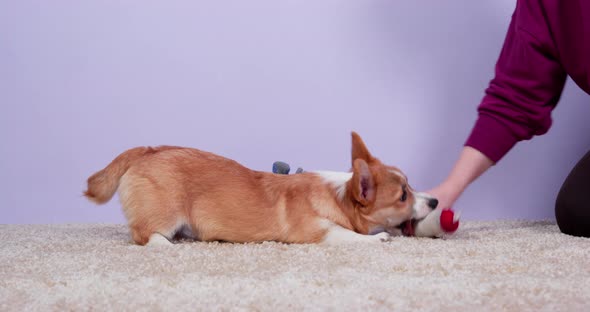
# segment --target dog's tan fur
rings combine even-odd
[[[88,189],[84,194],[98,205],[109,201],[117,190],[130,228],[133,240],[140,245],[146,244],[152,234],[158,233],[170,239],[185,225],[191,236],[203,241],[255,242],[266,241],[276,241],[288,243],[314,243],[323,241],[333,225],[361,234],[368,234],[371,229],[380,226],[394,226],[412,217],[414,196],[408,189],[405,202],[401,200],[404,189],[408,188],[406,178],[397,168],[384,165],[369,153],[360,136],[352,132],[352,178],[346,183],[344,196],[338,195],[334,186],[317,173],[305,173],[293,175],[281,175],[251,170],[230,159],[196,149],[166,146],[133,148],[118,156],[104,169],[88,178]],[[398,220],[396,224],[391,224],[391,220]]]

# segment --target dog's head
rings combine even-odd
[[[360,214],[369,224],[369,229],[383,228],[388,229],[399,227],[407,221],[414,219],[422,219],[437,206],[438,201],[427,194],[415,192],[409,184],[406,175],[398,168],[384,164],[378,159],[372,156],[359,135],[353,131],[352,136],[352,176],[346,188],[348,197],[358,209]]]

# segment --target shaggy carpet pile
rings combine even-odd
[[[209,243],[182,241],[167,247],[141,247],[131,244],[127,227],[122,225],[82,224],[68,225],[0,225],[0,311],[82,311],[86,310],[135,311],[310,311],[318,310],[345,311],[590,311],[590,239],[562,235],[553,221],[511,221],[471,222],[465,221],[456,234],[443,239],[431,239],[399,237],[390,242],[374,245],[352,244],[343,246],[291,245],[275,243],[245,244]]]

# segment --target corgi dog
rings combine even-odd
[[[138,245],[155,245],[170,244],[173,238],[181,236],[203,241],[221,241],[238,243],[272,241],[287,243],[314,243],[335,244],[351,242],[377,243],[389,240],[392,235],[412,235],[412,219],[421,219],[436,207],[438,201],[426,194],[414,192],[403,173],[396,167],[385,165],[371,154],[358,134],[352,131],[352,168],[350,172],[309,172],[293,175],[283,175],[251,170],[234,161],[211,153],[190,148],[169,146],[132,148],[119,155],[107,167],[88,178],[88,188],[83,195],[99,205],[108,202],[117,191],[129,226],[132,239]]]

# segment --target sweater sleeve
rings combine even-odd
[[[567,76],[561,65],[546,21],[540,0],[518,0],[495,70],[495,76],[486,90],[484,98],[478,108],[478,118],[465,144],[478,150],[496,163],[519,141],[531,139],[534,135],[541,135],[547,132],[551,126],[551,113],[560,98]]]

